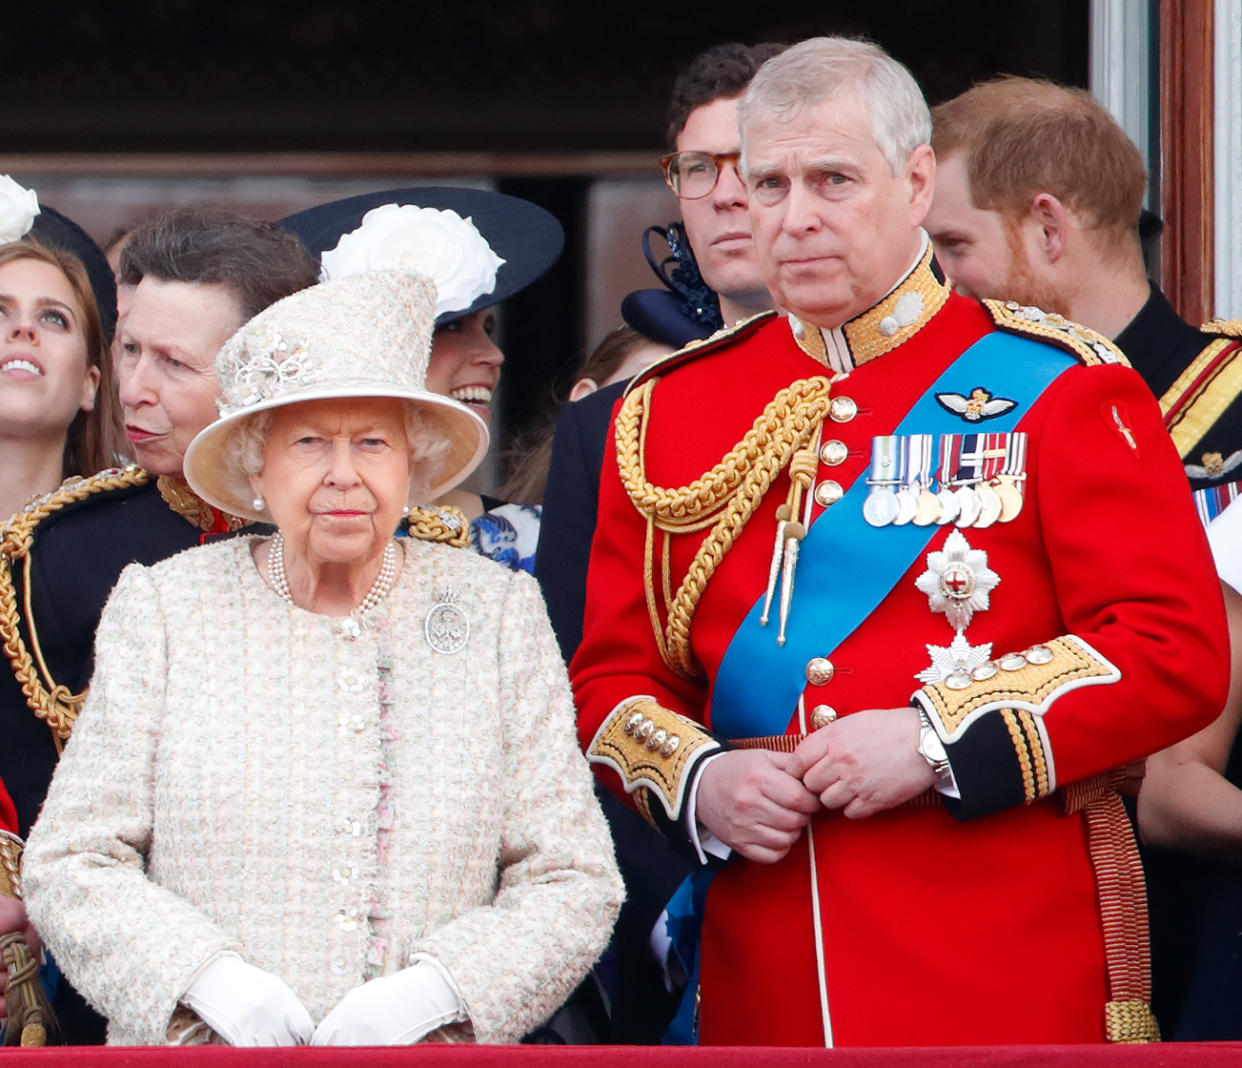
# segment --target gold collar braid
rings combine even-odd
[[[86,695],[85,691],[76,694],[53,680],[40,648],[32,607],[31,551],[35,527],[51,514],[101,491],[144,485],[151,475],[133,464],[121,470],[112,469],[92,476],[68,481],[56,491],[34,502],[10,518],[0,530],[0,641],[28,705],[37,717],[44,720],[51,730],[58,750],[68,738]],[[33,650],[33,656],[22,637],[19,625],[20,618],[12,570],[19,559],[23,567],[23,611]]]
[[[828,412],[831,380],[821,375],[792,383],[773,398],[743,438],[713,468],[688,485],[675,488],[657,487],[647,480],[644,461],[645,443],[654,381],[649,381],[628,395],[616,418],[615,437],[620,475],[629,498],[647,522],[644,567],[647,603],[654,636],[662,658],[672,671],[688,679],[702,675],[690,651],[689,632],[697,604],[714,571],[781,471],[803,453],[813,453],[821,425]],[[715,525],[699,547],[675,595],[671,591],[669,535],[696,531]],[[797,518],[805,478],[792,479],[787,518]],[[661,558],[661,591],[657,599],[654,571],[656,530],[664,534]],[[792,466],[801,474],[807,466],[805,456]],[[661,626],[661,608],[667,623]]]
[[[939,272],[939,264],[933,265],[933,252],[930,242],[918,262],[896,287],[875,305],[843,324],[839,330],[855,367],[894,350],[927,325],[946,303],[952,288]],[[804,320],[798,320],[793,332],[795,341],[803,352],[829,367],[826,342],[820,328]]]
[[[251,522],[215,508],[195,494],[183,477],[163,475],[156,479],[157,488],[163,500],[173,511],[204,532],[218,534],[235,532]]]

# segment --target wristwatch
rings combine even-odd
[[[932,725],[925,711],[919,710],[921,724],[917,752],[927,763],[939,781],[944,782],[950,775],[950,765],[944,745],[935,729]]]

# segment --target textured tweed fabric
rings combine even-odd
[[[351,641],[333,619],[288,606],[266,586],[251,560],[252,538],[185,551],[150,568],[132,566],[123,573],[100,622],[93,686],[26,852],[26,890],[31,914],[67,976],[110,1021],[110,1044],[165,1043],[180,997],[202,967],[226,949],[286,979],[317,1022],[367,974],[371,912],[387,913],[384,973],[404,967],[416,953],[436,958],[463,996],[470,1022],[443,1037],[512,1042],[560,1006],[605,945],[622,894],[610,843],[573,730],[573,712],[564,670],[534,581],[460,549],[407,540],[397,585]],[[469,620],[469,638],[458,652],[436,652],[424,632],[429,611],[450,598]],[[381,864],[376,849],[381,768],[395,815]],[[386,685],[396,734],[381,751],[379,685]]]

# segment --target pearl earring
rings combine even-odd
[[[411,511],[411,507],[408,503],[403,506],[402,513],[403,517],[409,517]]]
[[[252,507],[256,512],[260,512],[264,510],[265,506],[264,498],[260,495],[257,494],[252,501]]]

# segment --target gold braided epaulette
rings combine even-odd
[[[39,647],[37,629],[31,614],[32,596],[30,586],[31,549],[38,526],[50,516],[69,506],[101,494],[143,485],[150,481],[150,474],[135,464],[121,469],[111,469],[86,477],[67,480],[55,491],[32,501],[0,527],[0,640],[28,705],[37,717],[46,721],[59,747],[69,737],[86,693],[75,694],[52,679]],[[27,648],[19,626],[21,617],[13,575],[13,566],[22,560],[25,596],[23,608],[34,654]]]
[[[1229,338],[1242,339],[1242,319],[1232,319],[1214,318],[1200,326],[1201,332]]]
[[[434,508],[412,507],[408,519],[407,533],[413,539],[446,544],[454,547],[465,548],[469,545],[469,525],[463,512],[454,506],[442,506]]]
[[[1049,313],[1035,307],[1021,305],[1014,301],[984,300],[983,305],[998,328],[1010,333],[1037,338],[1052,344],[1073,355],[1084,365],[1117,364],[1130,367],[1128,359],[1111,341],[1095,331],[1055,313]]]
[[[733,341],[747,336],[778,314],[769,310],[721,328],[705,338],[693,341],[645,368],[631,380],[625,391],[626,396],[640,384],[662,376],[675,368],[699,358]]]

